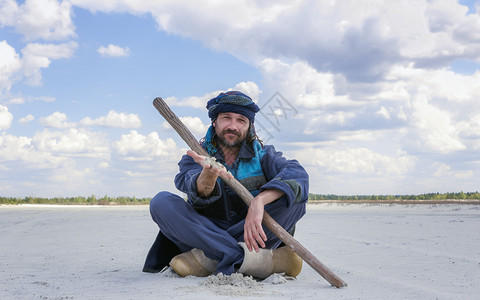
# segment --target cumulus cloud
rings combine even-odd
[[[204,124],[199,117],[192,117],[188,116],[186,117],[179,117],[179,118],[186,127],[195,135],[200,136],[204,136],[209,126]],[[166,120],[162,125],[164,128],[168,129],[172,128]]]
[[[265,59],[260,64],[260,69],[266,80],[265,84],[267,89],[271,91],[277,90],[291,103],[300,108],[312,109],[338,107],[348,107],[357,106],[362,104],[351,100],[348,95],[338,95],[338,84],[334,75],[330,73],[319,72],[311,66],[304,62],[295,62],[291,64],[275,59]]]
[[[129,12],[133,14],[151,13],[162,30],[198,40],[211,48],[224,50],[252,63],[258,63],[267,58],[305,61],[316,69],[323,72],[341,73],[351,81],[371,81],[380,79],[397,63],[407,65],[412,63],[418,66],[444,67],[457,58],[479,59],[478,48],[479,15],[467,14],[468,9],[454,1],[447,2],[437,1],[417,1],[413,10],[412,3],[383,1],[368,6],[361,2],[352,0],[338,2],[278,1],[267,4],[255,1],[230,3],[212,2],[193,8],[189,1],[145,2],[128,2],[120,1],[101,3],[97,1],[73,1],[74,4],[94,11],[117,12]]]
[[[32,140],[32,142],[38,150],[50,153],[70,154],[78,156],[95,157],[109,157],[109,148],[106,140],[102,133],[95,133],[82,129],[70,128],[62,131],[52,130],[47,129],[36,133]]]
[[[13,47],[9,45],[6,41],[0,41],[0,93],[3,91],[9,91],[11,86],[15,80],[15,75],[18,73],[22,66],[20,58]]]
[[[40,118],[40,122],[43,126],[53,128],[66,128],[88,126],[99,126],[111,128],[137,128],[141,126],[141,121],[138,115],[134,114],[118,113],[112,109],[106,116],[102,116],[98,118],[94,119],[87,117],[78,122],[68,122],[67,119],[68,119],[66,114],[58,111],[53,113],[49,116]]]
[[[254,102],[258,102],[259,97],[261,93],[260,89],[256,83],[251,81],[241,82],[237,84],[233,87],[225,90],[218,90],[204,94],[203,96],[195,96],[187,97],[182,99],[178,99],[175,97],[168,97],[164,99],[168,105],[181,106],[187,106],[200,109],[205,109],[208,101],[213,98],[217,96],[219,93],[229,91],[240,91],[251,97]]]
[[[24,35],[26,40],[64,40],[75,36],[75,29],[71,17],[72,12],[70,1],[65,1],[59,2],[55,0],[26,0],[23,4],[19,5],[13,0],[5,0],[0,3],[0,24],[4,26],[10,26],[15,27],[17,31]]]
[[[46,117],[40,118],[40,122],[43,126],[47,127],[56,128],[64,128],[73,127],[74,123],[67,122],[67,118],[66,114],[57,111],[50,115]]]
[[[0,106],[0,130],[5,130],[9,128],[13,119],[13,115],[8,111],[8,107],[1,105]]]
[[[129,56],[130,54],[130,49],[127,47],[122,48],[122,47],[116,45],[110,44],[107,46],[102,46],[97,49],[97,51],[101,56],[106,57],[120,57]]]
[[[330,173],[343,173],[366,174],[378,174],[403,175],[412,170],[415,165],[415,158],[404,153],[400,152],[394,156],[381,154],[366,148],[352,148],[343,150],[332,148],[308,148],[301,150],[293,151],[294,155],[306,165],[316,167],[323,171]]]
[[[76,42],[67,42],[69,43],[55,44],[28,43],[26,47],[22,49],[22,61],[23,73],[27,78],[30,85],[37,85],[41,84],[41,68],[48,68],[53,60],[59,59],[63,59],[71,57],[78,45]]]
[[[34,120],[36,118],[31,114],[29,114],[24,117],[20,118],[18,122],[24,124],[26,124]]]
[[[141,125],[141,121],[138,115],[134,114],[118,113],[112,109],[106,116],[102,116],[96,119],[92,119],[88,117],[82,119],[79,123],[84,126],[101,126],[115,128],[139,128]]]
[[[55,156],[49,152],[39,151],[32,142],[32,139],[24,136],[16,136],[4,133],[0,133],[0,162],[13,162],[23,164],[29,169],[49,169],[58,167],[65,163],[68,159],[64,157]]]
[[[412,123],[414,129],[410,131],[410,138],[409,142],[413,144],[414,148],[414,151],[425,152],[449,153],[455,151],[466,149],[465,145],[460,140],[456,126],[453,124],[449,113],[440,109],[429,103],[428,99],[423,97],[413,102]]]
[[[125,160],[132,161],[151,161],[159,157],[168,157],[172,155],[177,155],[178,150],[175,142],[170,137],[165,140],[161,140],[156,132],[153,132],[147,135],[143,135],[132,129],[129,134],[122,135],[120,139],[113,143],[113,147],[116,152],[123,156]]]
[[[41,69],[48,68],[53,60],[63,59],[71,57],[78,46],[76,42],[72,42],[56,44],[28,43],[21,51],[21,56],[16,52],[14,48],[5,41],[0,41],[0,92],[8,92],[12,85],[25,77],[30,85],[41,85]],[[16,103],[22,103],[22,98],[15,98]],[[50,97],[44,97],[47,102]]]

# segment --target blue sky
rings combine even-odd
[[[311,175],[311,192],[326,194],[415,194],[431,192],[478,191],[480,170],[480,1],[453,1],[379,2],[374,7],[362,1],[275,1],[196,2],[188,1],[65,1],[47,0],[23,1],[1,0],[0,10],[0,196],[54,196],[97,195],[150,197],[160,190],[174,190],[173,181],[181,155],[186,152],[186,146],[152,106],[154,97],[162,96],[200,139],[209,125],[204,103],[221,91],[240,90],[252,96],[263,109],[256,120],[260,136],[290,158],[298,159]]]

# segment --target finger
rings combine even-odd
[[[254,236],[256,241],[260,247],[265,248],[266,244],[265,245],[266,237],[266,236],[264,232],[262,227],[260,226],[257,230],[256,235]]]
[[[254,234],[251,234],[250,237],[249,242],[250,240],[250,251],[255,250],[257,252],[259,252],[259,248],[256,238]]]
[[[258,233],[262,241],[263,244],[264,244],[263,242],[266,241],[267,241],[267,237],[265,233],[261,224],[259,225],[258,226]]]
[[[249,240],[252,248],[257,252],[259,252],[259,244],[261,247],[263,242],[256,229],[252,229],[249,236]]]
[[[195,162],[203,166],[205,161],[206,157],[199,155],[194,151],[192,150],[188,150],[187,153],[187,155],[191,157]]]
[[[187,155],[191,157],[195,160],[195,158],[197,158],[199,156],[196,152],[192,150],[188,150],[187,153]]]
[[[250,240],[250,235],[249,230],[244,229],[244,241],[246,245],[248,250],[251,251],[252,251],[252,246]]]

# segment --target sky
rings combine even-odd
[[[261,108],[254,123],[265,144],[272,144],[289,159],[297,159],[310,174],[310,193],[343,195],[416,194],[435,192],[472,192],[480,190],[480,2],[447,0],[431,1],[305,1],[301,0],[257,1],[253,0],[229,1],[28,0],[24,1],[0,0],[0,196],[9,197],[131,196],[150,197],[163,190],[176,191],[173,180],[178,170],[178,162],[188,147],[151,104],[156,97],[162,97],[198,139],[204,136],[210,123],[205,106],[207,101],[223,91],[239,90],[252,97]]]

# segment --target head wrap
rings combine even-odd
[[[231,112],[241,114],[247,117],[250,121],[250,131],[248,132],[248,136],[251,140],[256,138],[255,128],[253,124],[255,115],[260,109],[253,101],[250,97],[238,91],[230,91],[225,93],[221,93],[216,97],[208,101],[206,108],[208,109],[208,115],[213,123],[217,118],[219,113]],[[214,138],[216,134],[213,125],[211,125],[208,130],[206,135],[203,140],[202,145],[211,156],[217,151]]]
[[[230,112],[241,114],[245,116],[253,123],[254,121],[255,113],[260,110],[250,97],[238,91],[230,91],[225,93],[221,93],[216,97],[208,101],[206,108],[208,109],[208,115],[212,121],[216,120],[219,113]]]

